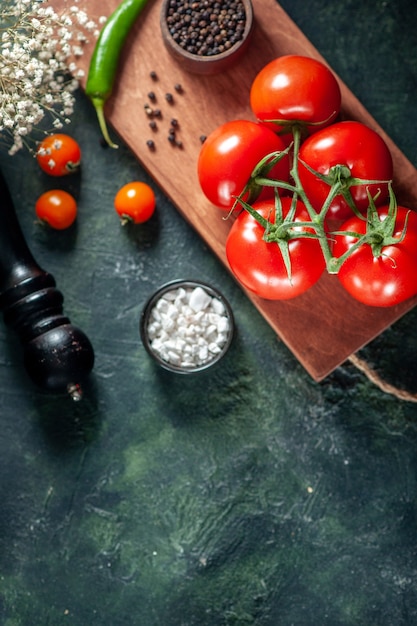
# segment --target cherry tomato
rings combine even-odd
[[[280,250],[277,243],[269,243],[263,240],[264,229],[249,212],[243,210],[235,220],[229,232],[226,243],[226,254],[231,270],[242,285],[263,299],[274,300],[285,300],[293,298],[307,291],[321,276],[325,267],[325,262],[318,240],[313,238],[301,238],[292,239],[289,243],[289,252],[291,267],[291,282]],[[263,217],[275,224],[274,200],[265,200],[253,203],[253,207]],[[310,221],[306,207],[298,200],[295,217],[296,221]],[[291,204],[291,198],[285,196],[282,200],[283,215],[287,214]],[[306,227],[298,227],[305,231]]]
[[[321,174],[328,175],[331,168],[336,165],[344,165],[348,167],[352,177],[363,179],[387,181],[392,179],[393,173],[393,163],[390,151],[382,137],[369,127],[362,123],[354,121],[344,121],[332,125],[314,134],[305,140],[300,149],[299,156],[300,160],[299,171],[300,179],[309,199],[316,211],[320,210],[329,192],[330,188],[328,184],[317,177],[303,166],[303,162]],[[388,184],[374,184],[370,185],[356,185],[349,188],[356,206],[361,213],[367,212],[368,202],[367,188],[374,198],[379,190],[379,195],[375,200],[376,206],[386,203],[388,195]],[[338,195],[332,203],[326,218],[331,220],[344,221],[351,216],[352,212],[342,195]]]
[[[52,176],[63,176],[73,173],[79,169],[81,158],[81,150],[77,141],[68,135],[64,134],[53,134],[46,137],[38,146],[36,154],[37,161],[42,170],[46,173]]]
[[[204,142],[201,148],[198,161],[198,177],[202,191],[213,204],[222,209],[230,210],[235,201],[235,197],[240,195],[243,191],[250,178],[252,171],[262,158],[273,152],[283,151],[285,146],[282,140],[273,132],[260,124],[247,120],[233,120],[221,125],[210,134]],[[267,177],[288,181],[289,175],[289,161],[287,155],[271,169]],[[273,188],[265,188],[262,193],[273,197]],[[243,199],[247,199],[246,193]]]
[[[344,288],[357,300],[369,306],[386,307],[401,303],[417,293],[417,213],[399,205],[395,224],[394,237],[401,237],[407,218],[406,232],[403,240],[398,244],[383,246],[381,256],[375,257],[369,244],[362,245],[348,257],[339,270],[338,277]],[[358,240],[347,232],[363,234],[366,232],[366,221],[355,216],[345,222],[341,228],[346,234],[336,236],[334,247],[334,255],[339,257],[349,249]],[[378,208],[378,213],[381,219],[385,219],[388,213],[388,206]]]
[[[339,85],[334,75],[328,67],[319,61],[309,57],[296,55],[286,55],[274,59],[261,69],[252,83],[250,93],[250,105],[257,118],[276,131],[283,127],[278,123],[271,123],[271,120],[291,122],[301,122],[307,129],[311,133],[333,122],[340,112],[341,100],[341,94]]]
[[[122,223],[131,222],[137,224],[145,222],[150,219],[154,212],[156,204],[156,198],[153,189],[146,183],[139,181],[133,181],[120,188],[114,199],[114,206],[117,213],[120,216]]]
[[[48,191],[42,194],[38,199],[35,206],[35,211],[37,216],[41,221],[46,223],[55,230],[62,230],[67,228],[73,224],[77,215],[77,204],[73,196],[67,192],[59,189]]]

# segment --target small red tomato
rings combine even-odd
[[[79,169],[81,158],[81,150],[79,145],[76,140],[69,136],[64,134],[53,134],[46,137],[39,145],[36,154],[37,161],[42,170],[49,175],[54,176],[63,176],[73,173]]]
[[[258,119],[276,131],[282,127],[281,121],[287,125],[297,121],[307,128],[309,133],[313,132],[332,123],[339,114],[341,103],[341,91],[336,78],[329,68],[321,62],[309,57],[297,55],[284,55],[273,60],[263,67],[253,81],[250,93],[250,106]]]
[[[35,211],[37,216],[41,221],[46,223],[55,230],[62,230],[67,228],[73,224],[77,215],[77,203],[72,195],[65,191],[58,189],[48,191],[42,194],[38,199],[35,206]]]
[[[145,222],[151,218],[154,212],[156,204],[155,194],[152,188],[146,183],[139,181],[133,181],[120,188],[114,199],[114,206],[117,213],[120,217],[123,224],[129,222],[137,224]]]
[[[382,247],[380,256],[375,256],[371,247],[367,242],[359,246],[343,263],[338,273],[339,281],[352,297],[368,306],[387,307],[398,304],[417,294],[417,212],[398,205],[393,236],[399,242],[394,244],[390,243]],[[365,234],[367,227],[367,220],[354,216],[343,224],[335,238],[334,253],[336,257],[342,256],[356,244],[359,236]],[[377,209],[380,220],[384,221],[389,213],[389,206],[384,206]],[[352,233],[357,233],[356,238]]]
[[[300,160],[299,173],[301,183],[312,205],[316,211],[320,211],[330,191],[330,186],[303,165],[306,164],[320,175],[328,176],[334,166],[341,165],[347,167],[351,174],[346,180],[354,179],[388,181],[393,178],[393,162],[389,148],[381,136],[375,131],[363,123],[355,121],[343,121],[329,126],[317,132],[303,142],[298,156]],[[369,203],[368,192],[373,196],[376,205],[383,205],[388,200],[388,182],[384,183],[353,185],[349,187],[352,198],[357,208],[361,212],[366,213]],[[353,213],[343,195],[339,194],[333,200],[327,214],[328,219],[342,222],[350,218]]]
[[[198,159],[197,170],[200,186],[204,194],[215,206],[228,211],[233,207],[236,197],[242,194],[251,177],[252,172],[258,163],[269,154],[284,151],[286,146],[279,136],[269,129],[262,125],[249,120],[233,120],[223,124],[215,129],[203,143]],[[268,173],[268,178],[288,181],[289,175],[289,163],[288,156],[284,156]],[[258,199],[274,195],[273,187],[264,187]],[[247,200],[246,192],[242,199]]]
[[[243,286],[261,298],[269,300],[288,300],[305,292],[319,280],[325,268],[325,262],[318,239],[311,237],[303,237],[302,234],[315,231],[304,226],[294,227],[300,232],[301,236],[290,240],[288,244],[288,250],[291,268],[291,281],[289,277],[283,255],[277,243],[267,242],[264,237],[265,229],[250,213],[244,210],[239,215],[231,227],[226,242],[226,256],[232,272]],[[252,204],[259,215],[273,224],[275,223],[275,200],[266,200]],[[311,220],[303,202],[297,201],[295,221],[306,223]],[[291,208],[292,199],[285,196],[282,200],[283,215],[287,215]]]

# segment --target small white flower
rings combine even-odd
[[[53,128],[61,128],[69,122],[74,110],[75,100],[73,93],[78,88],[80,79],[85,74],[77,65],[77,59],[83,55],[83,46],[88,40],[88,33],[98,34],[97,26],[77,4],[78,0],[73,0],[74,4],[61,15],[58,15],[46,0],[2,0],[0,4],[0,134],[4,141],[10,140],[9,154],[14,154],[23,147],[28,146],[29,136],[41,123],[44,128],[46,115],[51,117]]]

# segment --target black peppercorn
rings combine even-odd
[[[245,9],[241,0],[204,0],[204,2],[190,2],[186,0],[171,0],[166,19],[169,31],[176,43],[189,53],[201,56],[213,56],[228,50],[235,44],[243,39],[246,17]]]

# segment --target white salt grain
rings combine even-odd
[[[191,293],[189,297],[189,305],[192,310],[196,312],[200,311],[207,308],[211,302],[212,298],[205,290],[200,287],[196,287]]]
[[[220,333],[225,333],[229,332],[230,328],[230,326],[229,321],[227,317],[220,317],[218,323],[217,328]]]
[[[151,312],[147,330],[151,347],[160,358],[174,365],[190,369],[203,365],[211,360],[220,353],[228,338],[231,329],[225,306],[219,298],[212,297],[203,287],[189,288],[180,287],[164,293],[154,306]]]

